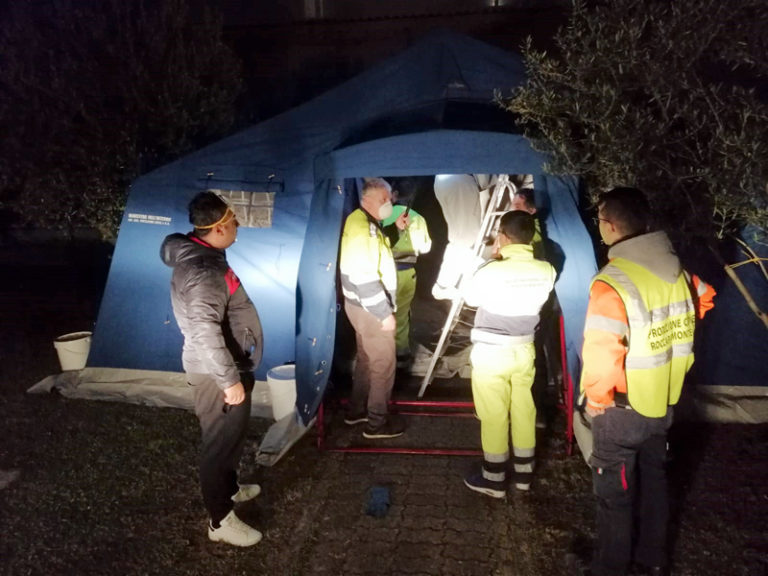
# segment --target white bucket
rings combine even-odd
[[[53,343],[57,352],[62,371],[79,370],[85,368],[88,355],[90,349],[92,332],[77,332],[60,336],[55,339]]]
[[[295,366],[291,364],[274,367],[268,371],[266,376],[270,391],[273,417],[276,421],[280,420],[289,414],[293,413],[296,401]]]

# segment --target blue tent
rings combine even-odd
[[[727,419],[748,422],[768,422],[768,380],[765,376],[765,363],[768,358],[768,342],[765,325],[753,312],[733,281],[711,263],[709,268],[701,271],[716,289],[715,308],[708,313],[697,335],[696,346],[696,360],[692,371],[699,394],[717,394],[716,402],[711,402],[701,410],[708,419],[724,419],[719,414],[728,414]],[[768,262],[768,246],[760,239],[763,233],[752,226],[742,230],[742,241],[753,253],[749,254],[733,243],[725,245],[724,256],[728,262],[743,263],[733,270],[761,311],[768,311],[768,288],[764,267],[759,266],[760,260]]]
[[[228,259],[260,312],[265,332],[264,358],[257,379],[274,366],[296,362],[297,409],[305,424],[315,415],[327,383],[335,345],[337,253],[345,208],[355,192],[356,177],[481,173],[486,174],[532,174],[548,237],[563,250],[564,260],[556,288],[564,318],[569,370],[577,381],[588,282],[596,269],[592,243],[580,217],[575,180],[543,174],[544,159],[514,129],[513,118],[492,105],[494,89],[507,92],[524,81],[524,67],[519,57],[456,33],[439,33],[306,104],[200,150],[138,179],[131,188],[95,330],[87,367],[119,370],[129,381],[135,371],[143,378],[180,371],[181,336],[173,316],[169,295],[170,270],[158,259],[159,246],[167,233],[190,230],[185,207],[194,194],[204,189],[275,192],[270,225],[264,228],[240,228],[238,242],[228,250]]]

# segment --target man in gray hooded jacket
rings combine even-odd
[[[238,224],[233,210],[214,192],[200,192],[189,203],[189,219],[195,230],[187,234],[170,234],[163,242],[161,252],[162,261],[172,268],[171,297],[175,317],[184,337],[182,361],[190,385],[195,386],[195,411],[201,425],[202,439],[200,477],[203,499],[210,516],[208,534],[210,539],[238,546],[252,546],[260,541],[261,533],[240,520],[234,513],[234,504],[252,499],[260,493],[258,484],[238,485],[237,472],[244,445],[250,415],[253,372],[261,360],[263,345],[262,329],[257,311],[227,261],[225,250],[235,242]]]
[[[600,270],[591,283],[584,333],[582,357],[581,389],[586,398],[585,411],[591,419],[593,442],[590,462],[597,505],[597,536],[591,576],[623,576],[629,572],[631,561],[636,562],[632,574],[668,575],[667,535],[669,512],[666,471],[668,430],[672,423],[674,407],[679,400],[686,374],[694,362],[693,344],[695,323],[713,306],[714,288],[684,270],[666,233],[651,229],[652,214],[646,196],[637,188],[617,187],[599,195],[597,219],[601,238],[609,248],[607,265]]]

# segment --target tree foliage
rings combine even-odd
[[[107,239],[115,234],[129,183],[140,173],[219,136],[232,126],[235,101],[241,89],[240,63],[221,40],[221,21],[203,5],[192,6],[190,0],[22,0],[8,6],[0,32],[0,125],[3,141],[0,150],[0,202],[5,211],[13,211],[19,221],[47,228],[96,228]]]
[[[712,241],[752,225],[763,231],[768,229],[768,107],[756,88],[768,78],[768,5],[764,0],[650,0],[613,0],[586,4],[577,0],[568,25],[556,34],[557,58],[531,48],[530,42],[524,50],[529,82],[510,97],[498,94],[501,104],[517,115],[517,120],[536,147],[550,155],[552,172],[581,175],[592,195],[614,185],[635,185],[646,192],[660,222],[678,245]]]

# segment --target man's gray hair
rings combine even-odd
[[[361,197],[364,197],[372,191],[378,189],[384,189],[391,193],[391,186],[387,181],[379,177],[374,178],[366,178],[362,190]]]

